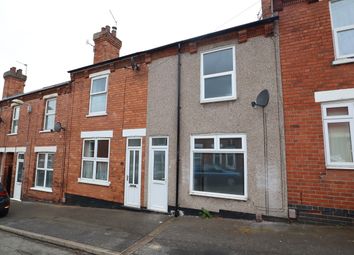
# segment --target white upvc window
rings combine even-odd
[[[18,133],[18,129],[20,113],[20,106],[17,106],[13,107],[12,117],[11,128],[11,134],[16,134]]]
[[[228,47],[220,48],[205,52],[201,53],[201,59],[200,78],[201,82],[200,95],[200,99],[201,103],[213,102],[231,100],[236,99],[236,72],[235,49],[234,45]]]
[[[228,135],[213,135],[191,136],[191,165],[190,188],[190,194],[203,196],[223,198],[245,200],[247,199],[247,158],[246,135],[242,134],[232,134]]]
[[[35,186],[36,189],[47,191],[51,192],[52,191],[54,160],[54,153],[37,153],[37,165],[36,169]]]
[[[354,106],[354,101],[350,102],[336,103],[326,103],[322,104],[322,114],[324,134],[325,154],[326,166],[328,168],[354,169],[354,151],[353,147],[354,143]]]
[[[55,123],[56,107],[56,98],[51,98],[46,100],[45,112],[44,121],[44,126],[43,130],[53,130],[54,128]]]
[[[85,139],[83,141],[82,164],[81,177],[78,182],[84,182],[88,183],[105,185],[109,185],[108,179],[109,175],[109,163],[110,143],[110,139],[100,138],[99,139],[95,138]]]
[[[90,100],[89,107],[89,115],[93,116],[98,115],[104,115],[108,113],[106,112],[107,106],[107,95],[108,79],[108,75],[103,75],[101,76],[93,77],[91,80]]]
[[[354,0],[331,0],[330,3],[330,9],[332,22],[333,38],[335,50],[336,59],[343,59],[354,58]]]

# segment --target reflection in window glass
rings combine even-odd
[[[214,138],[199,138],[198,140],[198,138],[194,140],[194,148],[197,149],[213,149],[214,147]]]
[[[154,151],[153,171],[153,180],[162,181],[166,180],[165,179],[165,151]]]
[[[223,149],[242,149],[242,139],[240,138],[220,138],[220,148]]]
[[[351,136],[350,131],[350,127],[348,122],[341,122],[337,123],[328,123],[329,144],[330,148],[330,158],[331,162],[353,162],[352,151]]]

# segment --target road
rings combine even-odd
[[[58,247],[23,238],[6,232],[0,231],[0,254],[3,255],[62,255],[86,255],[85,253],[79,252]]]

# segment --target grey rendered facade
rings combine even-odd
[[[261,35],[250,38],[245,42],[241,43],[236,39],[232,39],[204,44],[198,47],[196,53],[182,52],[181,57],[181,73],[180,96],[181,100],[180,127],[180,167],[179,190],[179,207],[199,210],[203,208],[214,212],[227,211],[260,214],[279,217],[287,217],[286,174],[284,159],[284,143],[281,84],[278,48],[278,37]],[[193,192],[193,170],[192,137],[198,135],[226,135],[243,135],[246,146],[244,156],[244,189],[243,200],[237,197],[219,195],[215,196],[205,193]],[[169,140],[168,155],[168,206],[174,207],[176,190],[177,92],[178,62],[176,55],[155,60],[149,65],[147,127],[147,138],[155,136],[167,136]],[[201,88],[201,59],[203,52],[231,46],[234,50],[236,89],[237,98],[226,101],[202,103],[200,98]],[[251,103],[263,89],[267,89],[270,94],[269,104],[264,108],[266,128],[263,124],[263,109],[259,107],[255,109],[251,107]],[[146,175],[145,194],[148,194],[149,179]],[[146,158],[147,176],[149,171],[149,155]],[[147,146],[147,155],[149,152],[149,144]]]

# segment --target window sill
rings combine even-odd
[[[53,192],[51,188],[36,187],[31,187],[30,189],[32,190],[44,192],[51,193]]]
[[[19,134],[17,133],[11,133],[7,134],[7,136],[13,136]]]
[[[51,130],[40,130],[39,133],[51,133],[53,131]]]
[[[328,165],[327,164],[326,169],[331,170],[354,170],[354,165],[348,166],[342,166],[344,165],[340,166],[336,165],[338,166],[332,165]]]
[[[247,201],[247,197],[246,196],[236,195],[221,194],[215,193],[203,192],[194,191],[190,192],[190,195],[200,196],[207,197],[219,198],[226,199],[238,200],[243,201]]]
[[[338,65],[352,63],[354,63],[354,58],[344,58],[342,59],[337,59],[332,62],[332,64],[333,66]]]
[[[108,181],[102,181],[92,180],[88,179],[78,178],[78,182],[81,183],[94,185],[105,186],[110,186],[111,183]]]
[[[86,117],[95,117],[102,116],[106,116],[109,114],[105,113],[95,113],[97,114],[93,113],[88,113],[90,114],[86,115]]]
[[[236,95],[231,97],[215,98],[205,99],[201,99],[200,102],[202,104],[209,103],[220,102],[229,101],[233,101],[237,99]]]

